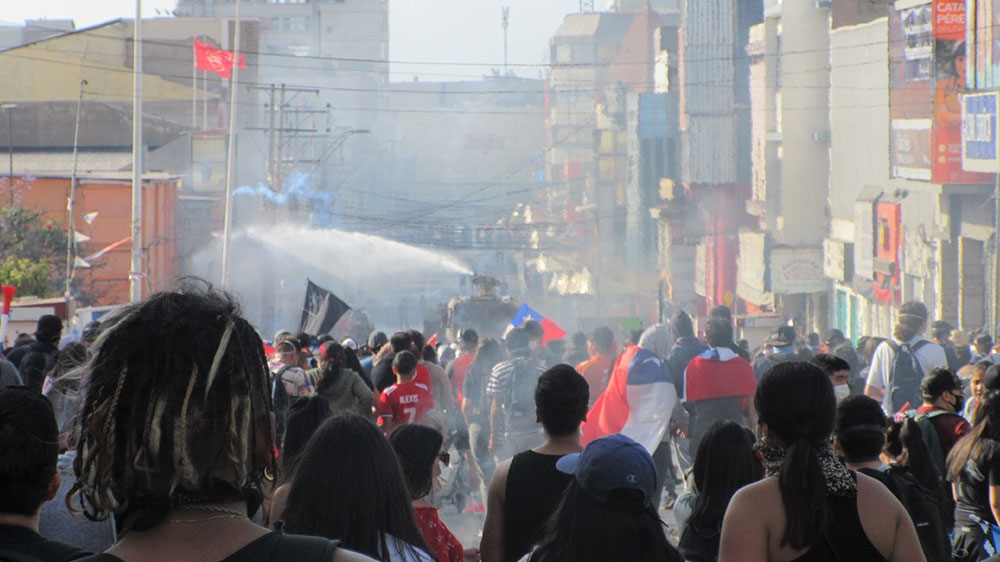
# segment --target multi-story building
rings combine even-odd
[[[759,1],[703,0],[687,0],[683,3],[681,18],[680,102],[679,123],[682,138],[680,179],[684,189],[674,191],[674,205],[684,202],[696,205],[697,220],[691,221],[689,215],[672,212],[662,214],[671,224],[664,226],[674,241],[670,250],[684,255],[690,250],[678,246],[695,246],[694,279],[675,278],[671,281],[675,292],[693,290],[702,297],[696,308],[704,314],[709,306],[720,304],[735,305],[737,275],[738,231],[749,221],[744,207],[751,185],[749,61],[745,51],[751,26],[761,21],[762,11]]]
[[[988,325],[986,288],[990,277],[986,265],[995,223],[992,211],[993,175],[962,169],[960,95],[965,89],[966,2],[936,0],[927,2],[883,2],[881,15],[865,2],[835,3],[830,51],[830,112],[831,134],[828,238],[824,241],[826,275],[832,280],[831,323],[853,337],[865,334],[889,335],[898,306],[908,300],[923,300],[933,317],[970,331]]]
[[[608,77],[610,66],[617,56],[622,42],[632,22],[633,14],[604,12],[594,13],[568,14],[550,41],[550,60],[552,65],[548,88],[546,135],[546,179],[549,184],[549,200],[557,214],[565,214],[571,219],[577,216],[580,209],[595,203],[595,182],[600,175],[595,159],[594,132],[596,125],[595,101],[604,91],[609,82]]]
[[[739,296],[752,307],[780,312],[782,318],[794,318],[796,325],[822,331],[827,311],[826,298],[828,284],[823,274],[823,242],[829,169],[829,8],[812,2],[785,2],[765,0],[764,22],[753,26],[747,52],[751,56],[750,87],[752,114],[752,191],[745,210],[756,219],[739,233]]]

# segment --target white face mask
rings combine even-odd
[[[835,396],[838,403],[842,401],[845,398],[850,395],[850,388],[847,384],[842,385],[834,386]]]

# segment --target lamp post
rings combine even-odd
[[[7,114],[8,136],[8,172],[10,205],[13,206],[14,202],[13,154],[12,133],[12,122],[11,113],[12,109],[16,108],[18,104],[12,103],[5,103],[0,106]]]

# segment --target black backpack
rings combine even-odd
[[[947,476],[947,471],[946,454],[942,447],[939,435],[932,421],[932,419],[942,415],[947,415],[958,416],[956,414],[942,410],[936,410],[923,414],[913,410],[906,412],[906,415],[914,419],[918,424],[921,430],[921,437],[929,452],[935,468],[939,476],[944,480]]]
[[[505,428],[517,430],[535,426],[537,420],[534,393],[537,381],[541,373],[533,359],[525,357],[512,359],[513,370],[508,389],[507,403],[505,409]]]
[[[922,396],[920,385],[924,375],[923,371],[916,357],[916,352],[930,341],[920,340],[911,347],[906,344],[900,345],[891,340],[885,341],[895,354],[889,374],[888,387],[892,412],[919,406],[922,402]]]
[[[928,562],[952,562],[951,547],[940,505],[934,494],[916,480],[905,467],[892,466],[879,469],[860,469],[859,471],[880,481],[897,497],[906,510],[915,526],[922,549]]]

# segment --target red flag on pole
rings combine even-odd
[[[196,58],[196,69],[211,71],[216,73],[222,78],[227,79],[231,77],[231,71],[233,67],[233,52],[220,49],[201,42],[195,38],[194,43]],[[245,68],[244,56],[240,53],[239,58],[239,68]]]

